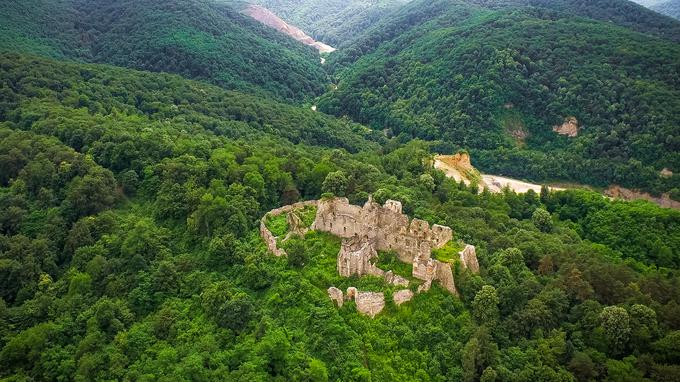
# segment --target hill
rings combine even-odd
[[[667,15],[676,19],[680,19],[680,1],[676,0],[669,0],[667,1],[663,1],[655,4],[650,7],[651,9],[663,14]]]
[[[429,166],[428,144],[416,141],[403,145],[393,141],[379,149],[362,138],[360,127],[301,109],[261,100],[172,75],[6,54],[0,56],[0,373],[2,379],[77,380],[310,380],[395,380],[422,379],[473,381],[498,374],[505,380],[524,380],[537,374],[550,381],[625,375],[637,380],[663,381],[676,373],[680,299],[677,272],[664,268],[680,265],[679,213],[643,202],[617,203],[588,192],[481,194],[454,182]],[[288,257],[273,257],[259,236],[258,221],[269,209],[332,192],[359,204],[372,192],[377,200],[400,199],[406,214],[453,228],[455,238],[477,246],[481,275],[452,264],[459,298],[436,286],[399,307],[390,300],[396,289],[379,278],[344,278],[335,270],[340,241],[319,231],[284,243]],[[326,293],[330,286],[386,293],[386,309],[374,319],[358,315],[351,301],[338,309]],[[409,275],[412,266],[395,262],[394,254],[380,253],[380,267]],[[341,148],[355,141],[352,154]]]
[[[411,0],[374,0],[370,1],[348,0],[257,0],[252,1],[271,10],[285,20],[299,27],[316,39],[336,47],[343,47],[347,45],[363,32],[369,29],[375,24],[380,22],[381,18],[405,4]]]
[[[608,23],[571,16],[544,8],[511,8],[491,9],[469,4],[440,1],[413,4],[394,14],[384,28],[373,30],[351,46],[330,57],[329,64],[336,74],[339,88],[326,94],[319,103],[321,110],[338,115],[347,115],[357,121],[394,134],[442,141],[441,152],[453,152],[459,147],[471,149],[481,171],[537,181],[566,180],[600,186],[615,184],[657,192],[670,191],[678,198],[679,176],[660,176],[661,169],[680,169],[678,151],[679,121],[678,64],[680,60],[680,45]]]
[[[0,11],[4,16],[0,26],[0,51],[18,51],[89,62],[104,63],[149,71],[177,73],[189,78],[204,80],[228,89],[233,89],[295,101],[299,101],[323,92],[326,80],[316,52],[241,14],[227,3],[212,1],[147,0],[137,1],[125,0],[103,1],[63,0],[53,1],[31,0],[19,2],[3,2]]]

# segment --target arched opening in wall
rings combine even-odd
[[[328,223],[330,224],[330,229],[334,228],[333,227],[333,223],[332,222]]]
[[[347,227],[343,227],[343,233],[347,234],[346,233],[347,231]]]

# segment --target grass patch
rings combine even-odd
[[[459,257],[458,253],[464,249],[464,245],[462,242],[458,241],[451,240],[445,245],[441,248],[435,249],[432,252],[432,257],[442,262],[448,262],[450,263],[458,259]]]
[[[391,271],[395,274],[399,275],[408,279],[412,279],[412,270],[413,266],[409,263],[405,263],[399,260],[398,256],[395,252],[389,251],[378,251],[378,260],[375,264],[376,266],[385,271]]]
[[[288,213],[283,213],[277,216],[266,216],[265,224],[275,237],[281,237],[286,235],[289,230],[287,219]],[[314,206],[307,206],[293,211],[300,217],[305,227],[310,227],[315,219],[317,208]]]
[[[275,237],[280,237],[285,235],[288,231],[287,214],[281,214],[277,216],[268,216],[265,222],[265,224]]]
[[[305,227],[310,227],[313,223],[315,219],[317,211],[317,207],[315,206],[305,206],[303,209],[295,211],[301,219]]]

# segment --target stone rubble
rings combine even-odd
[[[342,290],[339,289],[335,287],[329,287],[328,290],[329,298],[336,303],[338,307],[342,307],[344,302],[344,298]]]
[[[400,290],[395,292],[393,295],[393,300],[396,305],[401,305],[402,303],[410,301],[413,298],[414,294],[411,290],[407,289],[403,289],[405,290]]]

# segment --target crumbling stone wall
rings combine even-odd
[[[479,273],[479,266],[475,247],[471,245],[466,245],[464,249],[461,251],[459,253],[461,264],[466,268],[475,273]]]
[[[277,247],[277,239],[266,226],[265,222],[268,217],[288,213],[289,232],[284,240],[288,239],[291,235],[304,235],[308,228],[302,226],[301,221],[294,211],[309,206],[317,206],[317,213],[311,229],[328,232],[343,239],[340,251],[337,258],[337,266],[339,274],[344,277],[368,275],[383,277],[386,283],[406,287],[410,284],[408,280],[390,271],[385,272],[374,264],[378,250],[394,251],[400,260],[413,265],[412,276],[425,282],[418,287],[418,293],[429,290],[433,281],[439,282],[446,290],[457,295],[451,264],[431,258],[431,249],[442,247],[452,239],[453,235],[451,228],[435,224],[430,227],[428,222],[418,219],[409,220],[408,216],[402,213],[402,206],[399,201],[389,200],[382,206],[370,199],[362,207],[351,205],[346,198],[333,198],[328,200],[302,202],[272,210],[261,219],[260,230],[268,249],[277,256],[285,255],[285,251]],[[359,312],[373,317],[384,308],[384,294],[376,292],[360,292],[353,287],[348,288],[346,295],[339,289],[332,287],[327,290],[330,297],[340,308],[345,300],[355,300]],[[474,246],[467,245],[459,254],[462,266],[474,272],[480,272]],[[395,292],[393,299],[397,305],[410,300],[414,296],[411,290],[406,289]]]
[[[354,287],[350,287],[347,289],[346,298],[348,300],[355,300],[357,311],[372,318],[373,318],[384,309],[385,303],[384,294],[380,292],[363,292],[359,291]]]
[[[376,250],[387,250],[396,252],[401,261],[413,264],[413,277],[426,281],[424,290],[428,290],[432,281],[439,281],[443,287],[452,293],[457,294],[450,265],[431,258],[431,250],[443,246],[453,238],[453,232],[449,227],[438,225],[430,226],[428,222],[418,219],[409,220],[408,216],[402,213],[402,205],[399,201],[389,200],[382,206],[369,199],[362,207],[351,205],[346,198],[334,198],[318,202],[317,215],[312,228],[316,230],[325,231],[344,238],[343,243],[338,259],[338,268],[340,275],[345,276],[370,274],[371,275],[381,276],[385,273],[373,265],[371,261],[377,254]],[[386,276],[395,285],[408,285],[408,281],[395,275]]]
[[[285,206],[272,210],[263,216],[260,221],[260,234],[269,251],[278,256],[286,255],[285,250],[278,248],[277,239],[267,227],[266,224],[266,220],[270,217],[278,216],[285,213],[289,214],[296,210],[304,208],[308,206],[315,206],[319,203],[316,199],[311,201],[305,201]],[[289,216],[288,219],[289,225],[293,220],[295,224],[299,219]],[[302,227],[297,226],[293,227],[293,231],[300,231]]]
[[[372,241],[365,236],[357,236],[355,237],[343,239],[340,251],[337,258],[337,267],[339,274],[343,277],[370,275],[384,278],[386,282],[395,285],[408,286],[408,280],[390,271],[386,272],[374,265],[373,261],[377,258],[377,253]]]
[[[394,292],[393,296],[393,300],[394,302],[397,306],[401,305],[401,304],[409,301],[413,298],[414,294],[411,290],[407,289],[405,289]]]
[[[411,262],[418,256],[423,259],[429,258],[432,249],[441,247],[453,238],[453,232],[449,227],[438,225],[429,226],[428,222],[418,219],[409,220],[408,216],[402,213],[402,206],[399,201],[389,200],[382,206],[369,199],[362,207],[351,205],[346,198],[333,198],[318,202],[316,219],[312,228],[316,230],[328,232],[343,238],[349,238],[357,236],[365,236],[374,242],[376,250],[390,250],[396,252],[401,260],[405,262]]]

